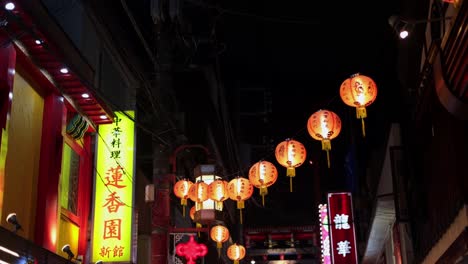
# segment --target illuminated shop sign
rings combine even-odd
[[[131,260],[133,190],[134,145],[134,111],[127,111],[126,114],[120,112],[116,112],[113,124],[99,125],[98,129],[96,166],[94,210],[92,242],[92,263],[101,260],[106,263],[111,262],[130,262]]]
[[[328,193],[328,208],[329,214],[328,214],[330,226],[330,244],[332,259],[333,264],[357,264],[357,253],[355,235],[355,231],[352,206],[352,198],[351,193],[344,192],[342,193]]]
[[[325,204],[320,204],[319,207],[319,213],[320,229],[321,249],[322,263],[325,264],[331,264],[330,242],[329,231],[329,225],[328,216],[327,205]]]

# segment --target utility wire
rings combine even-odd
[[[230,178],[236,175],[243,175],[243,172],[248,171],[252,165],[248,165],[247,167],[241,168],[237,171],[229,174],[225,177]],[[319,107],[319,109],[324,109],[329,107],[338,97],[338,95],[334,95],[333,97],[328,100],[327,101],[322,107]],[[305,127],[300,128],[297,132],[292,135],[294,135],[293,137],[289,137],[289,139],[293,139],[298,137],[300,135],[305,131],[307,130],[307,126],[303,126]],[[259,159],[261,161],[270,159],[271,157],[275,157],[275,152],[268,151],[268,153],[263,156],[263,157]]]
[[[220,7],[220,6],[207,3],[196,0],[184,0],[196,5],[212,9],[216,9],[221,14],[228,14],[236,16],[245,17],[269,22],[289,24],[317,25],[322,24],[321,21],[301,20],[296,18],[286,17],[274,17],[264,16],[252,13],[245,12],[228,9]]]

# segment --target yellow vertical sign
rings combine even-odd
[[[116,112],[113,124],[99,125],[98,130],[95,187],[94,211],[92,241],[92,256],[91,261],[94,262],[101,260],[106,263],[111,262],[130,262],[132,249],[132,217],[133,195],[134,137],[134,111],[127,111],[124,113],[120,112]]]

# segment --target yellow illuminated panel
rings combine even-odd
[[[57,254],[61,255],[62,257],[66,258],[69,256],[61,250],[63,246],[67,244],[71,246],[70,247],[71,251],[75,254],[78,252],[79,228],[79,227],[74,224],[64,217],[62,216],[60,217],[59,234],[59,241],[58,245]]]
[[[134,111],[127,111],[126,113],[131,119],[121,112],[115,112],[116,116],[112,124],[100,125],[98,129],[99,134],[97,141],[97,158],[95,182],[94,216],[93,229],[92,254],[92,263],[101,260],[106,263],[111,262],[129,262],[131,258],[132,213],[133,197],[134,136]]]

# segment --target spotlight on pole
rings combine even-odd
[[[66,253],[68,256],[68,260],[72,260],[74,256],[73,252],[72,252],[69,244],[67,244],[62,247],[62,252]]]
[[[16,213],[11,213],[7,216],[6,221],[9,223],[13,225],[14,225],[15,229],[14,230],[15,233],[22,228],[17,218]]]
[[[453,18],[451,16],[433,17],[426,19],[415,20],[411,19],[404,19],[396,15],[393,15],[389,17],[388,22],[392,29],[397,33],[400,38],[400,39],[404,39],[408,38],[415,29],[416,26],[421,24],[425,24],[433,22],[440,22],[448,20],[450,20]]]

